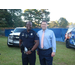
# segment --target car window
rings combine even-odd
[[[21,32],[26,29],[16,29],[15,28],[14,33],[19,32]]]

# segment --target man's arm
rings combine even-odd
[[[21,48],[22,40],[20,38],[19,40],[19,46],[21,50]],[[22,54],[22,49],[21,52]]]
[[[22,32],[20,33],[19,42],[19,46],[21,46],[22,42]]]
[[[35,40],[35,44],[31,50],[33,51],[37,48],[39,44],[39,40]],[[27,54],[31,54],[32,52],[30,50],[25,53]]]
[[[21,46],[22,42],[21,38],[20,40],[19,38],[19,46]]]
[[[52,43],[53,51],[51,55],[53,58],[55,56],[56,48],[56,39],[53,31],[52,36]]]
[[[35,44],[31,50],[33,51],[37,48],[39,44],[39,40],[35,40]]]
[[[39,39],[38,35],[37,37],[38,33],[36,34],[35,32],[35,41],[34,39],[35,44],[31,50],[33,51],[38,47],[39,43]]]

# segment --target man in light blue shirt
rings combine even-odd
[[[56,39],[53,31],[48,29],[47,28],[47,22],[46,21],[42,21],[41,26],[42,30],[38,31],[37,36],[38,34],[39,40],[39,46],[37,52],[38,56],[39,54],[40,64],[43,65],[47,65],[45,64],[49,65],[52,65],[53,57],[55,56],[56,48]]]

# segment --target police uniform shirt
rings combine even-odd
[[[28,48],[33,47],[35,43],[34,40],[39,40],[38,36],[37,36],[35,31],[31,30],[28,32],[27,33],[27,29],[23,31],[22,31],[20,35],[19,39],[21,39],[23,43],[23,46]]]

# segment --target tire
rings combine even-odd
[[[69,40],[66,40],[66,47],[69,48],[70,48],[69,44]]]

